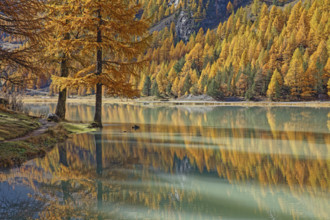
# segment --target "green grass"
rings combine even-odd
[[[96,129],[89,128],[87,124],[80,124],[64,122],[48,129],[45,133],[20,141],[10,141],[4,142],[2,141],[13,139],[24,136],[27,134],[40,127],[40,123],[38,122],[38,118],[33,117],[20,113],[13,112],[0,109],[0,142],[0,164],[0,168],[19,165],[28,160],[33,158],[42,156],[44,155],[58,143],[65,141],[69,133],[82,133],[94,131]]]
[[[91,132],[96,130],[97,129],[93,128],[88,127],[91,125],[87,124],[82,124],[72,123],[65,122],[61,123],[66,130],[72,133],[78,134],[76,133],[82,133]]]
[[[37,118],[33,117],[20,113],[12,112],[4,110],[0,110],[0,141],[7,140],[23,136],[28,133],[40,127],[40,123],[39,123]]]
[[[45,156],[46,152],[53,148],[57,143],[62,142],[68,137],[68,132],[61,124],[56,126],[48,129],[45,133],[38,136],[29,138],[23,141],[16,141],[6,142],[0,143],[0,167],[4,168],[19,165],[28,160],[36,157]]]

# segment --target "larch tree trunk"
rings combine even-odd
[[[103,167],[102,142],[101,144],[102,134],[100,133],[96,133],[94,136],[95,143],[96,147],[96,172],[98,176],[100,179],[97,180],[97,207],[99,211],[98,219],[103,219],[101,215],[100,216],[101,212],[103,203],[103,186],[101,178],[102,177]]]
[[[59,91],[59,93],[57,105],[55,114],[62,120],[64,120],[65,119],[66,109],[67,88],[64,89]],[[67,57],[65,53],[63,53],[61,64],[61,77],[67,77],[69,73],[68,71],[67,62]],[[65,40],[69,40],[70,39],[70,35],[68,34],[66,34],[64,38]]]
[[[95,110],[94,123],[93,121],[92,127],[102,127],[102,119],[101,121],[102,113],[102,85],[101,83],[97,83],[96,88],[96,101]],[[100,46],[97,50],[97,70],[96,75],[101,75],[102,73],[102,49]],[[100,43],[102,42],[102,35],[100,27],[102,24],[101,12],[99,8],[98,12],[99,24],[97,28],[97,42]]]

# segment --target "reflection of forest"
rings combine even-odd
[[[300,215],[287,205],[284,198],[276,195],[279,187],[299,201],[302,195],[308,195],[313,205],[318,207],[313,215],[323,218],[327,215],[328,200],[324,198],[320,200],[320,196],[328,195],[330,187],[329,176],[329,156],[330,136],[327,126],[327,109],[284,108],[274,109],[252,108],[238,108],[208,109],[204,112],[177,108],[147,108],[125,105],[105,108],[105,119],[113,124],[104,128],[101,133],[76,135],[44,158],[35,160],[9,174],[1,174],[0,180],[14,183],[17,176],[23,177],[22,182],[38,191],[58,199],[43,212],[44,218],[51,214],[59,216],[88,216],[92,218],[106,218],[105,213],[112,215],[120,209],[141,209],[147,206],[149,210],[158,210],[166,204],[167,209],[161,212],[168,220],[174,213],[169,210],[187,209],[183,204],[193,204],[195,214],[215,211],[217,207],[203,197],[203,186],[183,180],[187,176],[203,176],[213,178],[217,176],[220,181],[243,187],[239,191],[244,191],[243,184],[255,183],[264,190],[270,190],[280,209],[292,218]],[[77,114],[85,120],[93,113],[86,107],[82,108],[75,106],[73,110],[69,107],[69,114]],[[266,196],[249,188],[257,204],[262,207]],[[140,130],[133,131],[129,122],[140,124]]]
[[[276,130],[295,131],[329,132],[330,128],[327,128],[327,119],[330,123],[330,108],[313,108],[291,107],[275,107],[271,108],[253,107],[222,107],[200,106],[180,106],[158,107],[149,107],[136,105],[116,104],[104,104],[102,119],[105,123],[131,123],[162,124],[178,126],[186,126],[191,125],[200,126],[223,127],[231,128],[233,127],[256,128]],[[94,106],[85,104],[68,104],[66,119],[74,121],[92,121],[94,113]],[[26,105],[31,113],[38,115],[45,115],[49,112],[55,112],[56,105],[52,103],[48,104],[30,104]]]

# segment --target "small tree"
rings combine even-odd
[[[152,85],[151,92],[151,94],[154,96],[159,97],[160,95],[158,88],[158,85],[156,80],[155,79]]]
[[[184,80],[183,89],[183,94],[187,93],[188,91],[188,94],[191,86],[191,81],[190,76],[188,73]]]
[[[274,98],[275,100],[279,100],[281,98],[281,94],[282,88],[278,81],[276,81],[275,84],[275,91]]]
[[[229,14],[233,13],[234,9],[234,7],[231,2],[232,1],[229,1],[226,8],[227,9],[227,13]]]
[[[323,83],[324,76],[323,78],[324,70],[324,65],[321,63],[319,58],[318,57],[316,64],[316,72],[315,76],[316,80],[315,86],[315,90],[317,93],[318,94],[322,94],[326,91],[323,90],[326,89],[322,86],[326,83]]]
[[[207,95],[208,95],[217,100],[219,100],[223,98],[223,94],[218,83],[217,83],[215,79],[211,79],[208,84],[207,91]]]
[[[172,84],[170,83],[169,82],[166,88],[166,94],[169,96],[173,95],[171,91],[172,89]]]
[[[259,0],[254,0],[252,7],[252,12],[255,16],[256,15],[258,14],[260,5]]]
[[[277,69],[276,69],[273,74],[270,82],[268,88],[267,92],[267,96],[273,99],[274,97],[277,101],[281,96],[281,89],[283,84],[283,80],[281,75],[278,71]]]
[[[180,73],[181,72],[183,67],[185,63],[185,58],[181,58],[180,60],[176,62],[174,66],[174,71],[175,69],[176,73]]]
[[[151,81],[149,76],[146,76],[142,91],[142,94],[146,96],[150,96],[151,88]]]
[[[306,82],[304,79],[303,62],[302,55],[298,47],[295,51],[291,60],[289,69],[284,79],[284,84],[289,87],[290,87],[291,95],[294,98],[300,97],[304,87],[306,86]]]

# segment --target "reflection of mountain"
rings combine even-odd
[[[279,219],[290,219],[295,218],[304,219],[326,218],[329,199],[329,157],[330,135],[327,129],[327,109],[289,108],[270,109],[256,108],[215,108],[211,111],[203,113],[191,113],[179,108],[147,108],[125,105],[105,106],[105,120],[112,123],[98,133],[77,135],[41,159],[37,159],[8,174],[0,174],[0,180],[15,184],[18,177],[22,183],[29,186],[50,203],[49,207],[43,213],[46,217],[51,214],[63,217],[70,215],[78,217],[85,216],[92,218],[143,219],[143,213],[148,215],[151,219],[217,219],[219,215],[223,217],[268,218],[274,215]],[[69,115],[79,114],[81,118],[74,118],[79,120],[91,117],[92,112],[87,106],[69,106]],[[140,124],[140,129],[135,131],[130,128],[133,123]],[[241,211],[237,214],[237,205]]]

